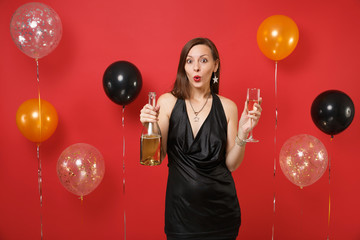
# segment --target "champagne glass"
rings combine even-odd
[[[258,88],[248,88],[247,91],[247,107],[248,111],[252,111],[255,103],[259,103],[260,95],[260,89]],[[253,138],[253,134],[252,129],[251,130],[250,132],[250,136],[244,141],[249,142],[259,142],[259,140]],[[252,128],[252,119],[250,119],[250,121],[251,127]]]

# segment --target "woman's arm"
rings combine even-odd
[[[236,104],[232,101],[228,99],[221,97],[227,119],[228,120],[227,145],[226,164],[228,168],[231,172],[236,170],[240,165],[244,158],[245,150],[245,146],[246,142],[241,141],[246,139],[251,129],[255,127],[259,120],[262,110],[260,104],[255,104],[255,110],[247,112],[246,103],[245,104],[244,109],[241,115],[240,121],[238,123],[238,112]],[[235,138],[238,138],[236,143]],[[250,122],[252,118],[252,123]]]
[[[170,93],[165,93],[159,97],[156,108],[151,106],[152,105],[146,104],[141,111],[140,116],[140,120],[143,124],[146,122],[158,122],[160,128],[162,139],[161,161],[165,158],[167,150],[167,140],[169,124],[170,116],[173,108],[176,102],[176,98]]]

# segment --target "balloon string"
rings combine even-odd
[[[39,105],[40,107],[40,86],[39,71],[39,64],[38,59],[35,59],[37,67],[37,81],[38,93]],[[41,117],[40,120],[41,122]],[[41,115],[41,112],[40,113]]]
[[[40,133],[39,140],[40,138],[39,142],[43,141],[42,140],[42,122],[41,111],[42,113],[41,108],[41,103],[40,90],[40,86],[39,69],[39,64],[38,59],[35,59],[37,68],[37,83],[38,95],[38,99],[39,119]]]
[[[123,160],[123,188],[124,206],[124,240],[126,240],[126,212],[125,195],[125,105],[123,105],[122,114],[122,118],[123,136],[123,156],[122,154]]]
[[[84,205],[84,198],[82,194],[79,198],[81,202],[81,222],[82,226],[84,222],[84,208],[83,203]]]
[[[328,218],[328,233],[327,240],[331,239],[330,238],[330,213],[331,203],[330,192],[329,194],[329,203]]]
[[[300,212],[300,233],[304,233],[304,215],[303,217],[304,213],[303,214],[304,210],[304,199],[303,194],[300,201],[300,209],[301,207]],[[301,191],[300,195],[303,191],[303,187],[301,185],[300,189],[300,193]],[[301,238],[304,239],[304,238],[305,237]]]
[[[273,206],[273,217],[272,236],[272,240],[274,240],[275,228],[275,219],[276,195],[275,185],[276,169],[276,153],[277,133],[278,116],[277,103],[277,61],[275,61],[275,121],[274,146],[274,170],[273,174],[274,182],[274,187]]]
[[[278,64],[276,60],[275,63],[275,95],[277,101],[277,67]],[[276,108],[277,106],[277,102],[276,103]]]
[[[40,133],[39,139],[39,143],[37,143],[37,150],[38,170],[38,185],[39,189],[40,207],[40,226],[41,240],[43,239],[43,233],[42,212],[42,208],[43,202],[42,204],[43,199],[42,192],[42,171],[40,153],[40,146],[42,135],[42,122],[41,107],[40,88],[39,69],[39,63],[37,58],[34,60],[36,61],[37,71],[36,69],[37,74],[37,78],[38,98],[38,106],[39,112],[38,110],[39,118],[39,122],[40,130],[39,135]]]
[[[37,81],[39,84],[39,65],[37,57],[35,60],[37,65]]]
[[[38,169],[38,184],[39,188],[40,204],[40,225],[41,235],[41,239],[43,239],[43,232],[42,215],[42,181],[42,176],[40,152],[40,143],[38,143],[37,146],[37,151]]]
[[[331,217],[330,219],[331,215],[331,187],[330,189],[331,185],[330,186],[331,178],[331,156],[329,153],[329,201],[328,206],[329,204],[328,211],[328,233],[327,240],[331,239],[330,238],[330,223]],[[331,141],[333,140],[333,136],[331,136]]]

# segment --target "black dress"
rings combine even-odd
[[[184,99],[178,99],[171,114],[169,126],[167,148],[169,172],[167,186],[165,212],[165,229],[168,239],[206,240],[211,239],[235,239],[238,233],[241,222],[240,217],[240,210],[234,182],[232,176],[225,163],[227,135],[227,120],[220,99],[216,94],[212,94],[213,100],[210,112],[194,139],[186,108]]]

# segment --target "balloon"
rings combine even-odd
[[[111,64],[105,71],[103,78],[103,87],[107,96],[115,103],[121,105],[126,105],[132,102],[138,95],[142,87],[142,77],[140,72],[137,67],[133,64],[129,62],[125,61],[118,61]]]
[[[274,15],[265,19],[260,25],[257,32],[257,42],[260,49],[265,56],[272,60],[276,61],[281,60],[285,58],[292,53],[296,46],[298,42],[299,34],[298,28],[295,22],[290,18],[286,16],[282,15]]]
[[[345,130],[351,123],[354,117],[355,112],[354,105],[350,97],[344,93],[340,91],[336,90],[329,90],[322,93],[316,97],[312,104],[311,109],[311,116],[314,123],[321,131],[332,136],[341,132]]]
[[[13,40],[19,49],[25,54],[35,59],[41,58],[47,55],[55,49],[59,43],[62,35],[62,26],[61,21],[57,13],[50,7],[42,3],[32,2],[33,3],[28,3],[21,6],[16,10],[12,17],[10,25],[10,32]]]
[[[56,111],[54,107],[48,101],[41,99],[40,104],[39,103],[39,99],[29,99],[21,104],[17,111],[16,116],[16,123],[18,128],[23,135],[28,139],[33,142],[39,143],[46,140],[53,134],[57,127],[58,121],[58,116]],[[39,105],[41,110],[41,118],[40,120],[39,113]]]
[[[63,151],[60,156],[57,163],[57,173],[60,181],[63,186],[69,191],[76,195],[82,197],[88,194],[94,190],[101,182],[103,178],[105,171],[105,165],[103,157],[99,151],[94,147],[88,144],[84,143],[78,143],[70,146]]]
[[[310,135],[302,134],[291,137],[287,140],[281,148],[279,160],[281,169],[284,174],[291,182],[300,187],[308,186],[312,184],[318,180],[324,173],[327,167],[328,161],[328,155],[325,147],[320,140]]]

